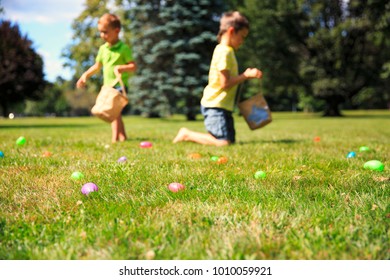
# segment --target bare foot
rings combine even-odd
[[[173,141],[173,143],[177,143],[183,141],[185,141],[185,139],[187,135],[188,129],[186,128],[181,128],[176,136]]]

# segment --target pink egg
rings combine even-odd
[[[168,185],[168,189],[173,192],[177,192],[185,189],[185,186],[179,183],[173,182],[175,183],[171,183]]]
[[[152,147],[152,143],[147,141],[143,141],[145,142],[141,142],[140,145],[141,148],[151,148]]]
[[[81,192],[85,195],[87,195],[92,192],[98,191],[98,188],[96,184],[90,182],[85,184],[84,184],[81,189]]]

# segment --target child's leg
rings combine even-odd
[[[112,134],[112,143],[113,143],[117,142],[118,138],[118,119],[116,119],[111,122]]]
[[[118,118],[114,120],[111,124],[112,130],[112,141],[113,143],[118,141],[125,141],[127,137],[126,136],[123,120],[121,115]]]
[[[189,141],[205,145],[224,146],[228,145],[230,141],[216,139],[215,137],[210,134],[195,132],[190,130],[186,128],[181,128],[173,141],[173,143],[177,143],[183,141]]]
[[[118,137],[119,141],[125,141],[127,138],[125,130],[124,122],[123,121],[122,116],[119,116],[118,121]]]

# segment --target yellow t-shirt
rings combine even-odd
[[[234,107],[235,99],[236,95],[237,85],[232,87],[227,90],[223,90],[221,87],[220,75],[220,71],[225,70],[229,70],[231,78],[238,75],[238,66],[233,47],[219,44],[215,48],[211,62],[208,79],[208,85],[205,87],[201,101],[201,105],[208,108],[220,108],[225,109],[229,111],[233,111]]]

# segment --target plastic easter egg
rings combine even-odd
[[[120,157],[117,161],[119,163],[123,163],[127,161],[127,158],[124,156]]]
[[[141,148],[151,148],[152,147],[152,143],[147,141],[143,141],[145,142],[141,142],[140,145]]]
[[[188,158],[193,159],[200,159],[202,156],[198,153],[192,153],[188,155]]]
[[[266,178],[266,173],[264,171],[258,170],[260,171],[256,171],[256,173],[254,175],[255,178],[258,179],[262,179]]]
[[[19,146],[23,146],[26,142],[26,141],[25,137],[22,136],[20,137],[16,140],[16,144]]]
[[[95,184],[90,182],[85,184],[84,184],[81,189],[81,192],[85,195],[87,195],[91,193],[92,192],[97,192],[98,190],[98,186]]]
[[[318,136],[314,137],[313,141],[316,142],[320,142],[321,140],[322,139]]]
[[[0,158],[4,158],[4,154],[1,150],[0,153]]]
[[[224,164],[228,162],[228,159],[226,157],[222,156],[223,157],[218,158],[216,162],[218,164]]]
[[[347,158],[352,158],[356,157],[356,153],[352,151],[353,152],[349,152],[347,155]]]
[[[168,189],[173,192],[176,192],[181,191],[185,189],[185,186],[179,183],[175,182],[174,183],[170,183],[168,186]]]
[[[359,149],[360,152],[365,152],[370,151],[370,148],[366,146],[361,146]]]
[[[84,177],[83,173],[76,171],[77,172],[73,172],[71,176],[72,179],[77,180],[83,179]]]
[[[377,160],[371,160],[369,161],[364,164],[364,168],[367,169],[371,170],[378,171],[382,172],[384,169],[384,164],[381,162]]]
[[[217,156],[212,156],[209,158],[213,161],[218,161],[219,157]]]
[[[52,155],[52,153],[48,151],[44,151],[46,152],[43,152],[42,156],[45,157],[51,157]]]

